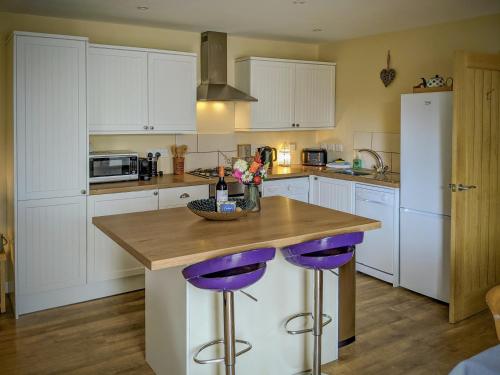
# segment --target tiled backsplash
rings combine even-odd
[[[283,132],[262,132],[260,133],[206,133],[182,135],[107,135],[91,136],[90,141],[93,150],[117,150],[126,149],[139,152],[140,156],[145,156],[149,149],[164,149],[167,153],[161,157],[159,163],[159,169],[167,173],[173,173],[171,149],[169,148],[174,144],[181,145],[185,144],[188,148],[185,164],[185,170],[189,171],[198,168],[208,168],[223,164],[229,165],[225,159],[237,156],[237,144],[251,144],[253,153],[257,147],[265,145],[278,148],[284,141],[296,143],[296,150],[292,152],[292,164],[300,163],[300,151],[305,147],[315,146],[316,137],[314,132],[300,132],[295,133]]]
[[[374,164],[373,157],[366,153],[358,153],[358,149],[368,148],[378,152],[382,156],[384,163],[390,167],[390,171],[398,173],[400,172],[400,133],[368,132],[354,132],[353,139],[354,157],[358,156],[363,162],[363,168],[371,168]]]

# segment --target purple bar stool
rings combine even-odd
[[[285,323],[285,328],[288,334],[295,335],[313,331],[314,341],[313,367],[312,372],[309,370],[303,374],[321,375],[321,340],[323,327],[330,323],[332,319],[329,315],[323,314],[323,270],[332,270],[340,267],[349,262],[353,258],[355,246],[363,241],[363,232],[354,232],[301,243],[282,248],[282,253],[287,261],[299,267],[314,270],[314,313],[301,313],[291,316]],[[288,324],[294,319],[306,316],[312,316],[314,323],[313,328],[298,330],[288,330]],[[323,324],[323,317],[327,320]]]
[[[230,255],[215,258],[186,267],[182,272],[185,279],[197,288],[215,291],[223,293],[224,326],[224,339],[215,340],[203,345],[194,355],[193,360],[200,364],[218,363],[225,362],[226,375],[235,375],[235,363],[236,357],[251,350],[252,346],[248,341],[235,339],[234,324],[234,291],[240,291],[256,301],[256,299],[241,290],[259,281],[265,273],[266,263],[275,257],[275,248],[261,248]],[[199,359],[200,352],[216,344],[224,344],[225,357],[210,359]],[[235,351],[236,341],[247,346],[237,353]]]

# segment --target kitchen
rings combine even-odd
[[[204,76],[204,63],[199,74],[197,66],[203,59],[203,36],[191,32],[181,46],[172,37],[176,33],[150,38],[153,31],[161,35],[161,29],[145,30],[141,41],[106,35],[82,21],[69,20],[74,26],[86,25],[85,32],[64,31],[65,37],[19,33],[12,37],[11,32],[30,22],[40,22],[37,32],[50,31],[50,18],[16,14],[9,31],[11,45],[32,38],[51,39],[80,46],[81,55],[70,56],[86,66],[87,93],[79,96],[80,100],[88,97],[86,105],[73,101],[87,110],[87,119],[77,118],[86,130],[66,135],[66,143],[57,135],[59,154],[74,155],[76,148],[81,158],[68,158],[57,168],[40,168],[36,165],[53,159],[52,154],[40,154],[36,140],[47,142],[42,132],[26,138],[28,158],[18,160],[17,186],[26,188],[17,190],[18,214],[41,211],[45,199],[51,199],[51,191],[60,190],[64,197],[76,193],[63,210],[84,220],[78,226],[66,225],[63,219],[57,220],[62,229],[31,243],[52,244],[52,249],[66,255],[58,259],[66,265],[55,269],[50,267],[54,260],[20,251],[15,259],[17,263],[18,291],[14,303],[21,323],[28,313],[144,288],[144,267],[91,223],[94,217],[123,213],[183,207],[191,200],[206,198],[210,195],[209,187],[218,181],[188,174],[175,175],[171,145],[187,145],[184,172],[232,164],[233,158],[253,156],[257,148],[266,146],[276,147],[276,162],[261,187],[263,204],[272,196],[280,195],[345,212],[382,221],[382,228],[366,232],[363,244],[357,246],[356,266],[359,271],[397,286],[403,283],[400,242],[400,207],[412,209],[401,205],[399,174],[403,185],[405,176],[403,117],[392,121],[393,127],[362,126],[363,120],[346,102],[350,85],[360,88],[359,80],[368,78],[366,73],[349,75],[343,58],[350,58],[348,49],[337,58],[328,54],[343,50],[344,46],[330,49],[306,43],[254,39],[229,35],[227,42],[227,58],[218,58],[227,64],[207,64],[207,72],[227,72],[227,78],[213,83],[222,84],[226,81],[259,100],[255,103],[196,100],[196,86]],[[142,157],[160,152],[156,169],[164,175],[137,181],[90,184],[87,172],[88,150],[96,153],[107,150],[132,150]],[[318,166],[302,166],[302,149],[327,149],[327,163],[341,156],[349,162],[359,158],[368,169],[377,162],[365,149],[375,150],[392,171],[374,180],[374,174],[355,176],[334,172]],[[369,80],[384,101],[390,91],[395,108],[387,118],[398,117],[400,95],[411,91],[419,76],[402,72],[392,85],[385,89],[377,75]],[[37,248],[26,244],[20,233],[31,225],[44,229],[42,216],[27,215],[40,221],[26,220],[17,230],[16,248]],[[339,295],[338,310],[346,306],[342,298],[350,299],[353,307],[355,288],[343,288],[339,274],[339,294],[349,291],[348,296]],[[427,67],[418,73],[431,77],[437,70],[446,77],[452,73],[447,65]],[[470,24],[470,31],[496,24],[492,16]],[[297,88],[310,84],[316,73],[318,90],[305,96]],[[324,161],[325,151],[304,153],[305,159]],[[288,99],[261,110],[256,106],[276,97]],[[336,349],[330,353],[324,346],[325,358],[337,359]],[[85,82],[81,72],[72,68],[67,71]],[[449,183],[449,176],[439,175],[441,185]],[[432,153],[426,153],[424,166],[434,159]],[[75,121],[74,112],[64,111],[63,115]],[[335,320],[334,324],[342,337],[342,325]],[[115,26],[131,31],[140,26]],[[291,167],[281,167],[289,155]],[[283,77],[296,77],[287,84],[283,84]],[[63,187],[54,185],[54,181],[66,181]],[[341,280],[355,280],[352,268],[350,276]],[[494,44],[482,50],[495,52]],[[427,294],[407,284],[402,286]],[[341,311],[332,318],[342,320]],[[77,148],[69,139],[78,139]],[[296,111],[290,111],[290,103],[294,103]],[[67,256],[66,248],[72,248],[71,256]],[[160,39],[173,40],[165,45]],[[124,70],[130,79],[124,82]],[[36,155],[45,155],[37,163]],[[66,232],[65,243],[59,239]],[[14,238],[7,230],[7,239]],[[445,299],[434,293],[433,298]]]

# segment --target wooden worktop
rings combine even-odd
[[[214,257],[262,247],[280,247],[338,234],[376,229],[380,227],[380,222],[282,197],[262,198],[262,211],[258,213],[251,213],[247,216],[238,220],[225,222],[209,221],[195,215],[186,208],[177,208],[117,215],[94,217],[92,221],[95,225],[149,269],[155,270],[190,264],[209,259]]]
[[[94,184],[90,184],[90,195],[108,194],[143,190],[190,186],[210,184],[216,184],[218,180],[215,178],[205,178],[194,176],[188,174],[180,175],[167,174],[160,177],[154,177],[147,181],[138,180],[134,181],[115,182]],[[393,188],[399,188],[399,174],[389,173],[383,176],[353,176],[340,174],[322,167],[312,167],[297,165],[293,165],[290,167],[274,167],[269,171],[268,180],[304,177],[312,175],[325,177],[366,183]],[[235,181],[234,177],[227,177],[225,181],[230,182]]]

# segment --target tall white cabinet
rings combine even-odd
[[[196,54],[171,51],[162,51],[127,47],[91,44],[89,48],[88,71],[88,109],[89,119],[88,124],[90,133],[99,134],[177,133],[192,133],[196,131]]]
[[[13,190],[11,224],[16,232],[15,256],[16,313],[30,312],[40,307],[51,307],[47,299],[65,288],[81,286],[86,282],[86,179],[87,142],[86,114],[86,38],[24,33],[15,33],[9,43],[13,57],[13,121],[8,132],[14,152],[12,175]]]
[[[335,63],[250,57],[236,59],[235,72],[235,84],[237,88],[257,98],[258,102],[250,103],[237,103],[236,108],[235,125],[236,131],[249,131],[304,130],[330,128],[334,127],[335,95]]]

